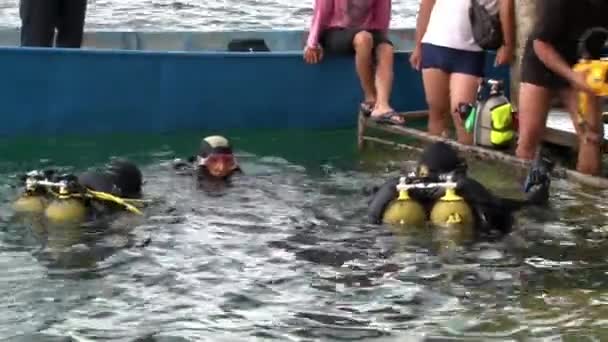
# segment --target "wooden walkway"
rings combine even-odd
[[[462,152],[472,154],[486,160],[494,160],[504,162],[517,167],[524,168],[529,166],[529,162],[518,158],[511,154],[487,148],[461,144],[451,139],[431,135],[419,129],[393,125],[379,124],[366,119],[360,112],[359,116],[358,141],[359,148],[364,148],[365,142],[369,141],[409,149],[420,149],[416,147],[369,135],[370,128],[407,137],[411,137],[427,143],[441,141],[450,145]],[[567,113],[553,110],[548,121],[548,128],[544,138],[545,142],[576,149],[577,142],[574,130]],[[608,189],[608,178],[587,175],[558,165],[553,172],[554,176],[577,182],[595,188]],[[427,117],[427,112],[412,112],[405,114],[412,119],[423,119]]]

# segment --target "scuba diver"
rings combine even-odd
[[[449,227],[457,226],[470,233],[471,237],[493,236],[497,233],[503,235],[509,232],[512,226],[514,212],[528,206],[544,206],[548,201],[550,182],[550,174],[555,164],[547,159],[540,157],[536,159],[529,171],[524,188],[527,198],[522,200],[498,197],[493,194],[480,183],[468,176],[466,163],[449,144],[439,142],[427,146],[420,157],[416,170],[405,177],[396,177],[385,182],[375,193],[369,204],[368,215],[370,223],[379,224],[419,226],[429,221],[436,226]]]
[[[42,242],[41,249],[34,254],[49,267],[92,268],[100,261],[112,255],[119,249],[134,247],[139,248],[146,247],[151,241],[150,237],[141,237],[132,231],[144,214],[139,210],[149,202],[142,200],[142,173],[136,165],[129,161],[116,159],[99,169],[91,169],[76,175],[68,173],[62,174],[56,170],[34,170],[22,176],[20,180],[24,190],[13,203],[14,219],[30,228],[35,237]]]
[[[197,155],[189,158],[185,161],[177,158],[173,163],[173,167],[181,174],[194,175],[199,181],[217,181],[224,182],[229,181],[232,176],[237,173],[243,173],[233,153],[232,147],[229,140],[222,136],[216,135],[204,138],[201,142]]]
[[[142,214],[137,205],[142,204],[142,174],[138,167],[130,161],[118,159],[112,161],[100,170],[88,170],[79,175],[69,174],[58,174],[57,170],[32,171],[21,177],[21,181],[24,186],[24,192],[13,204],[14,213],[19,214],[41,215],[50,223],[62,224],[73,223],[80,224],[99,220],[125,211],[137,214]]]

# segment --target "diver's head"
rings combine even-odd
[[[114,159],[107,166],[107,171],[113,178],[116,185],[120,190],[120,197],[136,198],[141,196],[143,179],[140,169],[133,163],[127,160],[121,159]]]
[[[417,177],[436,177],[442,174],[451,173],[466,173],[467,166],[465,161],[459,157],[455,149],[449,145],[443,142],[437,142],[427,146],[422,153],[417,166],[416,173]]]
[[[234,171],[238,169],[238,165],[229,142],[225,137],[216,135],[207,137],[202,140],[196,160],[198,170],[203,170],[213,177],[222,178],[230,176]]]

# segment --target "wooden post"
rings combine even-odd
[[[515,6],[515,30],[516,34],[515,51],[515,58],[511,70],[511,99],[514,105],[517,106],[518,100],[521,67],[521,60],[528,37],[532,30],[536,20],[536,0],[514,0]]]

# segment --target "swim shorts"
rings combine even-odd
[[[423,43],[421,53],[421,68],[424,69],[432,68],[439,69],[449,74],[456,73],[466,74],[479,77],[484,77],[485,59],[485,51],[468,51],[433,45],[427,43]]]
[[[539,59],[533,49],[531,41],[529,40],[525,48],[522,59],[521,70],[521,83],[527,83],[553,90],[559,90],[567,88],[570,86],[569,82],[546,67],[544,63]]]
[[[330,28],[322,32],[320,39],[320,42],[326,52],[334,54],[343,54],[350,55],[355,53],[353,42],[355,35],[360,32],[365,31],[369,32],[373,38],[373,45],[374,49],[381,44],[389,44],[392,46],[393,44],[384,33],[378,30],[353,29],[347,28]]]

